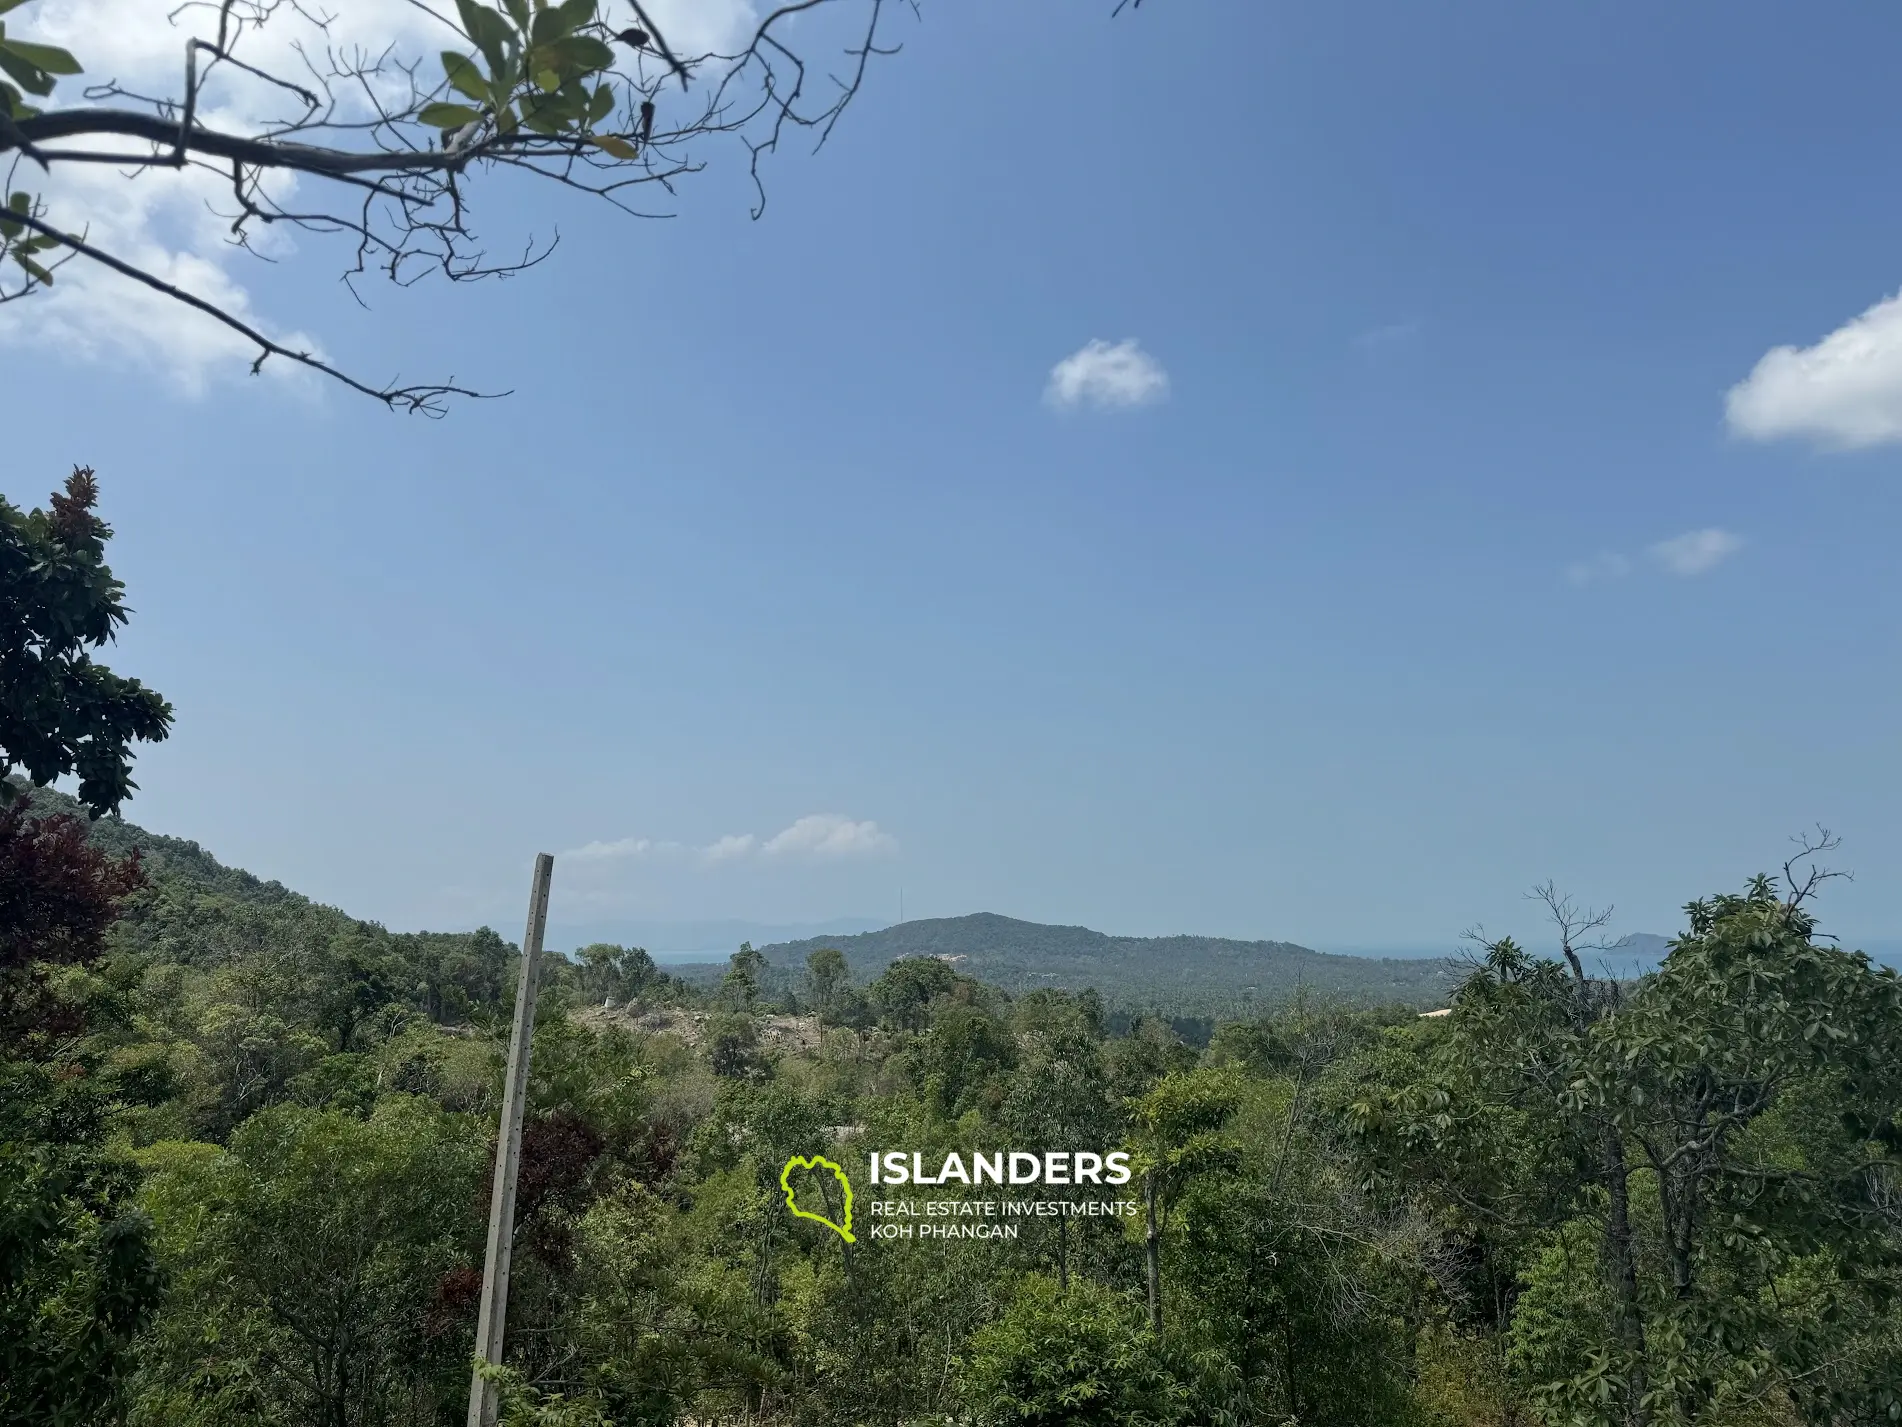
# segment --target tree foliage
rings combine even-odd
[[[1873,1427],[1902,1417],[1896,1148],[1902,1006],[1895,975],[1829,943],[1815,925],[1814,889],[1787,875],[1694,904],[1661,970],[1622,984],[1584,974],[1589,915],[1562,913],[1555,955],[1489,942],[1445,1018],[1303,1001],[1190,1045],[1163,1018],[1118,1019],[1090,992],[1005,993],[934,957],[899,959],[861,993],[824,957],[796,984],[743,948],[723,984],[694,988],[616,946],[551,959],[538,1009],[502,1395],[509,1422],[555,1424],[1297,1423],[1320,1427]],[[4,1299],[40,1420],[425,1426],[463,1411],[514,951],[496,935],[399,936],[219,866],[199,849],[101,819],[89,837],[109,860],[139,849],[146,876],[93,959],[59,968],[62,987],[93,1010],[60,1060],[10,1062],[16,1079],[3,1229],[54,1224],[7,1261],[28,1265]],[[1130,1198],[1137,1215],[1032,1218],[1002,1241],[839,1236],[786,1213],[778,1178],[789,1156],[822,1153],[851,1168],[868,1146],[915,1149],[927,1164],[953,1150],[1121,1148],[1138,1174],[1127,1188],[1042,1187],[1035,1199]],[[1157,1184],[1158,1329],[1149,1314],[1144,1177]],[[85,1383],[44,1370],[81,1339],[98,1347]],[[930,1198],[991,1193],[948,1184]]]
[[[115,811],[136,785],[130,780],[131,748],[137,742],[162,740],[171,728],[171,708],[157,693],[94,662],[93,652],[112,640],[128,617],[121,585],[104,561],[104,545],[113,532],[95,513],[99,490],[92,468],[77,467],[46,508],[24,512],[0,497],[0,805],[16,796],[7,775],[17,768],[38,785],[76,775],[80,799],[95,814]],[[0,69],[12,73],[7,42],[0,38]]]

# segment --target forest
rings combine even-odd
[[[1091,988],[1006,991],[932,955],[900,957],[865,975],[829,945],[793,972],[742,945],[715,985],[670,977],[642,949],[600,944],[548,961],[535,1009],[504,1362],[494,1375],[509,1427],[926,1424],[1311,1424],[1315,1427],[1797,1427],[1902,1421],[1902,981],[1821,929],[1833,838],[1809,837],[1778,870],[1693,901],[1658,970],[1619,980],[1591,970],[1604,917],[1543,886],[1549,946],[1479,941],[1442,1009],[1346,1004],[1306,992],[1197,1031]],[[165,737],[173,711],[156,693],[91,661],[125,616],[86,470],[41,512],[0,504],[0,604],[5,608],[0,783],[0,1422],[28,1427],[421,1427],[465,1421],[501,1088],[520,951],[497,933],[395,934],[123,821],[132,745]],[[1127,1156],[1131,1213],[1030,1215],[1007,1237],[845,1236],[792,1208],[791,1161],[830,1157],[855,1172],[867,1147],[941,1158],[1017,1151]],[[1012,1196],[1078,1204],[1097,1191],[1050,1182]],[[956,1185],[933,1195],[968,1203],[998,1187]]]
[[[1799,863],[1693,905],[1661,971],[1634,983],[1594,979],[1582,954],[1582,914],[1553,892],[1555,958],[1502,941],[1478,949],[1445,1017],[1297,999],[1189,1046],[1162,1017],[1113,1012],[1094,991],[1005,994],[930,956],[899,959],[862,984],[829,948],[791,982],[745,947],[712,989],[665,976],[641,950],[602,945],[549,961],[538,1004],[502,1399],[509,1424],[815,1423],[1769,1424],[1890,1422],[1902,1413],[1896,1176],[1902,999],[1894,973],[1831,945],[1813,920],[1822,878]],[[291,1424],[332,1427],[460,1422],[466,1402],[498,1099],[518,951],[498,935],[396,935],[220,865],[195,845],[149,836],[44,790],[17,796],[0,822],[0,875],[9,891],[62,857],[90,881],[6,927],[0,1418],[18,1423]],[[862,1169],[858,1144],[906,1146],[933,1156],[1008,1148],[1122,1148],[1156,1198],[1153,1308],[1144,1216],[1033,1218],[1014,1240],[841,1238],[787,1213],[778,1175],[789,1156],[821,1153]]]

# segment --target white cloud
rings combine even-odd
[[[800,818],[773,837],[763,840],[750,833],[725,835],[699,848],[674,840],[656,840],[632,836],[610,841],[597,840],[559,854],[559,860],[597,867],[637,861],[670,860],[679,866],[683,859],[708,867],[745,861],[761,854],[776,858],[835,860],[895,853],[898,842],[873,821],[857,821],[838,814],[814,814]]]
[[[815,814],[803,817],[765,843],[762,850],[767,856],[802,856],[823,859],[835,859],[886,854],[897,850],[896,840],[872,821],[858,821],[836,814]]]
[[[1671,574],[1682,577],[1694,577],[1708,572],[1741,549],[1745,543],[1737,534],[1718,528],[1708,528],[1689,532],[1651,545],[1646,553],[1662,568]]]
[[[258,312],[238,272],[248,256],[230,243],[230,180],[199,170],[145,170],[134,179],[109,164],[56,165],[51,176],[17,173],[48,201],[48,219],[150,273],[221,308],[294,350],[322,351],[316,339]],[[257,348],[213,319],[80,257],[59,268],[53,288],[0,308],[0,347],[18,345],[89,361],[118,361],[146,367],[195,397],[213,376],[247,374]],[[7,16],[11,34],[69,48],[87,71],[62,83],[52,102],[64,107],[80,103],[83,86],[109,79],[136,93],[181,95],[185,40],[215,33],[218,6],[172,6],[153,0],[40,0]],[[318,33],[296,6],[257,6],[247,0],[237,12],[274,11],[270,23],[243,32],[237,54],[247,63],[275,73],[307,80],[300,46],[313,54],[392,51],[397,59],[421,60],[426,72],[456,33],[414,0],[340,0],[322,7],[325,29]],[[646,7],[677,50],[688,54],[724,49],[757,19],[751,0],[649,0]],[[199,104],[206,127],[245,133],[286,115],[288,95],[227,67],[216,71]],[[296,252],[288,233],[265,228],[258,236],[259,250],[277,259]],[[314,385],[310,372],[274,358],[261,369],[268,375]],[[318,244],[301,261],[349,263],[347,245]],[[341,120],[359,118],[368,100],[340,85]],[[632,22],[632,11],[624,5],[608,7],[611,20]],[[272,192],[287,199],[296,186],[286,181]],[[105,150],[111,141],[88,141],[87,147]]]
[[[589,862],[619,860],[637,858],[647,855],[656,846],[649,839],[628,837],[610,842],[596,841],[560,854],[562,859]]]
[[[1808,438],[1829,449],[1856,449],[1902,440],[1902,293],[1879,302],[1806,349],[1781,345],[1764,354],[1750,374],[1726,394],[1726,417],[1731,430],[1750,439]]]
[[[322,356],[321,345],[309,335],[269,321],[254,310],[250,295],[229,271],[228,221],[217,217],[225,184],[203,170],[151,171],[132,179],[108,165],[56,166],[51,178],[36,185],[49,207],[48,218],[70,229],[82,229],[88,241],[171,285],[206,300],[289,347]],[[143,365],[189,396],[200,396],[212,371],[245,375],[258,350],[247,338],[165,295],[106,270],[83,257],[74,257],[58,268],[52,288],[0,308],[0,344],[29,344],[83,360]],[[311,373],[293,363],[273,359],[261,371],[273,379],[308,384]],[[275,257],[289,254],[291,245],[268,237],[259,248]]]
[[[1157,402],[1168,394],[1169,378],[1158,361],[1140,348],[1136,339],[1131,338],[1115,344],[1095,339],[1053,366],[1045,392],[1046,402],[1063,409],[1086,405],[1101,408],[1128,408]]]
[[[1567,578],[1572,584],[1581,586],[1604,580],[1620,578],[1629,573],[1631,564],[1628,558],[1615,552],[1602,552],[1588,560],[1573,563],[1567,569]]]
[[[1650,563],[1665,573],[1680,577],[1692,577],[1705,574],[1742,549],[1746,543],[1742,537],[1728,530],[1714,527],[1690,531],[1650,545],[1643,553]],[[1588,559],[1575,562],[1566,568],[1566,577],[1571,584],[1582,586],[1622,578],[1632,573],[1634,566],[1631,558],[1616,551],[1604,551]]]
[[[701,850],[702,859],[711,864],[731,861],[746,857],[754,848],[756,840],[752,834],[723,836]]]

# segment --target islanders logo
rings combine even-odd
[[[822,1156],[795,1156],[787,1161],[781,1172],[779,1183],[785,1194],[787,1207],[795,1217],[821,1224],[837,1233],[847,1245],[856,1242],[852,1229],[853,1192],[849,1179],[841,1166]],[[843,1207],[840,1222],[836,1222],[827,1214],[816,1213],[800,1207],[792,1180],[794,1173],[800,1170],[830,1173],[842,1191]],[[824,1194],[821,1187],[821,1207],[830,1210],[830,1196]]]

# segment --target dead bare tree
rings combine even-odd
[[[600,200],[634,216],[658,216],[634,205],[644,186],[672,200],[678,182],[704,169],[713,140],[734,142],[756,187],[755,218],[764,210],[763,161],[796,133],[822,146],[863,84],[872,58],[896,53],[880,33],[891,0],[790,0],[764,15],[746,42],[724,53],[683,54],[670,44],[640,0],[407,0],[446,46],[433,58],[338,39],[338,18],[307,0],[184,0],[170,15],[183,54],[174,90],[144,95],[109,79],[84,88],[82,102],[35,107],[82,70],[84,55],[0,34],[0,163],[10,171],[0,218],[0,303],[26,297],[51,284],[60,264],[82,257],[208,315],[255,345],[254,373],[273,357],[311,368],[395,409],[439,416],[450,398],[486,395],[451,382],[385,385],[354,377],[313,352],[284,345],[234,313],[90,239],[86,214],[57,191],[36,193],[15,185],[79,166],[108,165],[129,181],[147,170],[203,170],[218,176],[231,242],[245,248],[274,225],[341,238],[351,250],[344,279],[362,302],[355,280],[374,271],[403,286],[432,273],[454,283],[514,276],[546,259],[554,239],[490,257],[471,226],[475,184],[513,172]],[[236,95],[262,116],[239,132],[204,121],[214,97],[226,116]],[[264,37],[297,28],[293,43],[253,62]],[[33,0],[0,0],[1,16]]]

